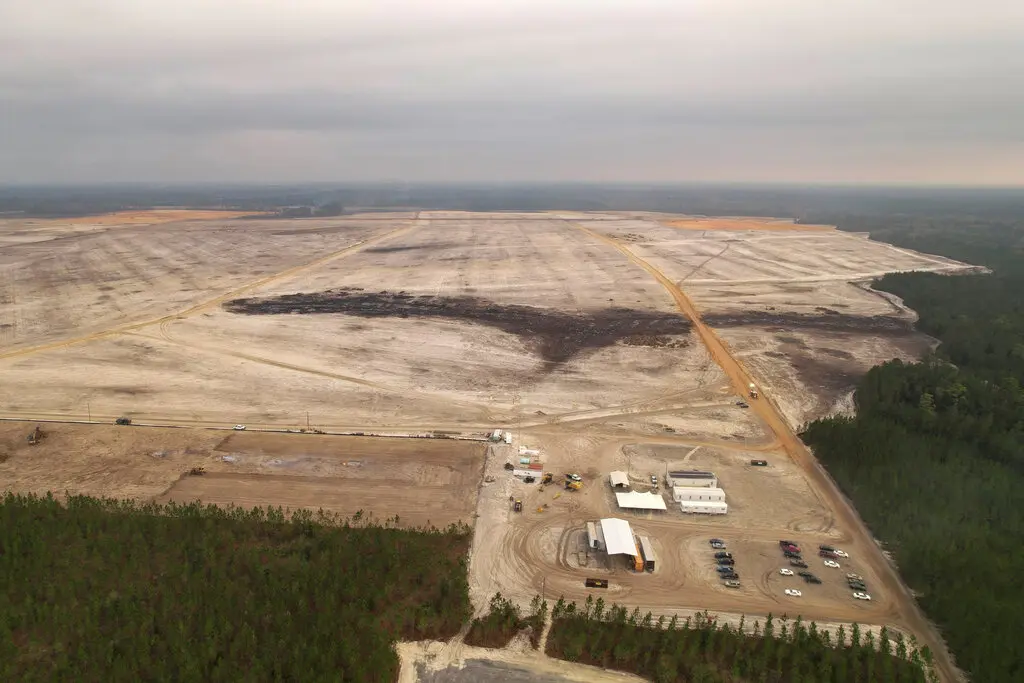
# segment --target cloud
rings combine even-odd
[[[1024,170],[1012,157],[1024,158],[1024,11],[999,0],[978,0],[967,14],[959,0],[902,3],[729,0],[505,2],[498,0],[373,1],[295,0],[291,2],[108,0],[36,0],[0,5],[0,102],[0,181],[183,179],[218,180],[341,180],[395,178],[414,180],[690,180],[844,180],[1024,183]]]

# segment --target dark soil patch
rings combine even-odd
[[[871,333],[898,336],[904,335],[913,330],[913,322],[907,318],[898,316],[860,316],[841,313],[830,309],[822,309],[823,315],[811,315],[795,313],[781,313],[765,311],[754,311],[743,313],[724,313],[703,315],[703,321],[713,328],[725,328],[749,326],[760,326],[772,328],[777,332],[804,330]]]
[[[691,328],[690,322],[677,314],[649,312],[617,307],[582,313],[572,313],[521,305],[505,305],[474,297],[437,297],[385,292],[376,293],[344,288],[315,293],[290,294],[265,298],[236,299],[225,303],[224,308],[229,312],[251,315],[312,314],[344,314],[365,317],[417,317],[481,323],[518,336],[551,367],[564,363],[583,351],[610,346],[621,340],[634,345],[675,347],[668,336],[688,333]]]

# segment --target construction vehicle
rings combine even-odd
[[[578,491],[582,489],[582,482],[573,480],[567,478],[564,485],[565,490]]]
[[[124,416],[116,418],[115,422],[116,425],[132,425],[132,419],[127,417]]]
[[[552,483],[553,479],[553,473],[548,472],[544,474],[542,480],[541,484],[547,484]]]
[[[205,467],[194,467],[189,470],[188,474],[191,476],[200,476],[205,474]]]
[[[522,500],[520,499],[515,499],[513,507],[514,512],[522,512],[523,506]]]
[[[27,440],[28,445],[36,445],[41,441],[43,437],[43,433],[40,427],[37,425],[33,431],[28,434]]]
[[[753,399],[757,399],[759,395],[758,388],[754,383],[750,383],[748,389],[749,396]]]
[[[634,557],[632,558],[634,563],[634,571],[639,572],[643,572],[645,568],[645,563],[641,553],[640,546],[635,537],[634,538],[634,542],[636,553]]]

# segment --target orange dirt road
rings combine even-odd
[[[927,645],[934,655],[935,668],[942,679],[949,682],[964,680],[938,633],[919,608],[896,571],[882,554],[871,533],[852,506],[811,453],[789,426],[769,397],[762,392],[760,399],[750,400],[750,407],[772,432],[781,448],[805,473],[812,488],[835,513],[837,524],[845,526],[849,533],[856,536],[868,553],[863,559],[870,564],[892,595],[901,623],[915,634],[922,645]],[[692,322],[695,331],[713,359],[725,372],[737,394],[745,397],[752,382],[751,376],[714,331],[703,322],[696,307],[686,294],[666,275],[616,240],[579,224],[569,223],[589,236],[615,248],[630,260],[651,274],[671,295],[680,311]]]

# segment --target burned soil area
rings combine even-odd
[[[672,347],[673,343],[668,335],[688,334],[691,324],[679,315],[617,307],[574,313],[523,305],[501,304],[481,298],[466,296],[441,297],[409,294],[404,292],[368,292],[356,289],[335,289],[322,292],[287,294],[272,297],[236,299],[225,303],[223,308],[232,313],[252,315],[315,314],[343,314],[370,318],[389,317],[405,318],[416,317],[484,324],[517,336],[549,365],[562,364],[585,350],[606,347],[621,341],[633,346]]]
[[[818,315],[784,312],[762,311],[751,311],[740,313],[711,313],[701,316],[705,323],[714,328],[728,328],[753,326],[764,327],[774,332],[781,333],[797,330],[883,334],[897,336],[903,336],[912,331],[913,327],[912,321],[902,316],[872,315],[864,316],[841,313],[832,309],[820,308]]]

